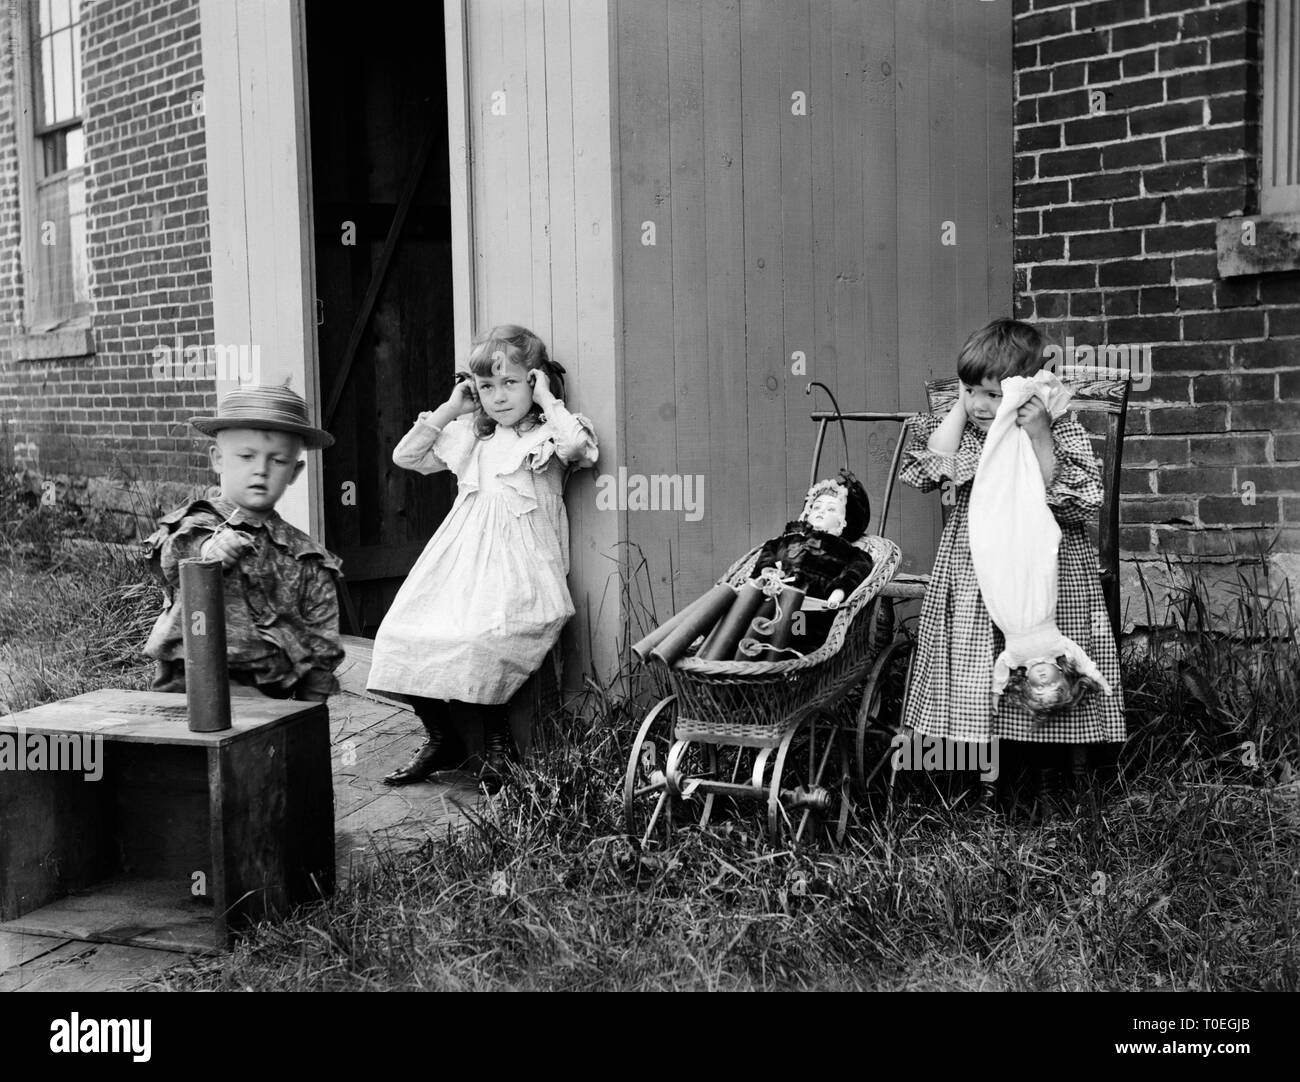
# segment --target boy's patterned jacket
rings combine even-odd
[[[337,588],[342,576],[340,560],[273,512],[264,522],[247,517],[236,504],[219,496],[190,502],[162,517],[158,530],[144,542],[145,554],[162,577],[167,589],[167,604],[154,627],[143,652],[163,663],[184,658],[179,581],[180,560],[199,556],[201,547],[223,525],[252,537],[255,543],[224,575],[228,667],[250,675],[271,696],[322,699],[339,688],[334,671],[345,655],[339,640]],[[156,683],[155,690],[170,690]]]

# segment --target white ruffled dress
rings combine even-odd
[[[594,466],[599,452],[592,422],[557,403],[542,425],[523,433],[499,426],[486,440],[475,436],[472,414],[461,417],[441,429],[431,423],[431,413],[423,413],[393,452],[395,464],[427,474],[449,469],[457,476],[458,495],[450,511],[411,570],[377,631],[367,688],[372,691],[489,704],[505,703],[541,665],[575,610],[568,589],[568,523],[562,494],[567,469]]]

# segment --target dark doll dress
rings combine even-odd
[[[971,557],[968,532],[968,504],[986,434],[968,421],[956,453],[942,455],[928,450],[927,442],[943,420],[944,414],[922,414],[907,421],[908,440],[898,476],[921,491],[931,491],[950,481],[955,499],[940,542],[922,607],[913,672],[904,711],[904,723],[924,734],[956,740],[986,742],[993,736],[1022,741],[1084,743],[1124,740],[1126,735],[1118,653],[1100,585],[1097,553],[1085,525],[1098,514],[1103,494],[1099,470],[1089,438],[1083,428],[1066,413],[1051,428],[1057,468],[1045,495],[1061,529],[1057,621],[1060,630],[1084,649],[1113,688],[1113,695],[1090,694],[1068,711],[1036,724],[1032,714],[1006,696],[994,713],[992,706],[992,675],[995,662],[1005,642],[984,606]]]

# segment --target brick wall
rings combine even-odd
[[[1057,342],[1151,345],[1151,386],[1133,396],[1124,455],[1121,540],[1128,556],[1142,558],[1164,553],[1213,561],[1272,542],[1279,553],[1300,551],[1300,271],[1220,279],[1216,270],[1216,221],[1227,216],[1258,213],[1261,0],[1015,0],[1015,208],[1017,314],[1042,323]]]
[[[61,473],[111,479],[153,492],[156,482],[176,482],[165,502],[181,489],[210,482],[202,440],[194,438],[184,419],[214,407],[214,386],[211,378],[159,381],[152,378],[156,347],[210,345],[212,324],[198,0],[117,0],[83,4],[82,83],[86,160],[87,240],[95,356],[35,362],[15,359],[13,347],[22,296],[11,8],[0,6],[0,38],[5,48],[0,70],[0,403],[6,462],[18,444],[14,465],[32,467],[45,476]]]

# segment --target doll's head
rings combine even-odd
[[[1039,720],[1047,720],[1050,716],[1069,709],[1076,704],[1091,690],[1100,690],[1096,682],[1079,671],[1068,658],[1061,656],[1054,660],[1039,659],[1013,671],[1005,692]]]
[[[544,342],[529,330],[516,325],[498,325],[475,339],[467,364],[479,402],[479,408],[475,414],[475,431],[480,438],[491,435],[497,425],[516,426],[525,431],[541,423],[542,409],[534,400],[529,375],[534,369],[545,372],[552,392],[558,400],[564,397],[564,368],[550,359]]]
[[[1021,321],[1003,318],[993,321],[971,334],[958,354],[958,376],[970,394],[969,418],[975,426],[987,432],[1001,402],[1001,380],[1011,376],[1031,376],[1041,369],[1045,361],[1043,338],[1035,328]]]
[[[814,529],[840,537],[849,542],[856,541],[865,532],[870,520],[869,500],[865,489],[852,473],[842,469],[837,479],[828,479],[817,482],[808,491],[800,519]]]

